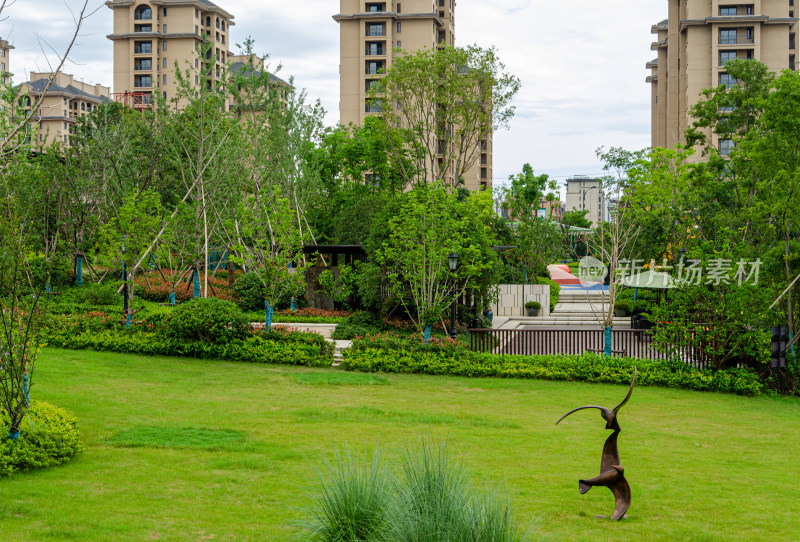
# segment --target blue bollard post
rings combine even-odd
[[[169,301],[172,306],[175,306],[176,300],[176,293],[174,292],[172,292],[169,297]]]
[[[424,330],[424,334],[423,336],[424,340],[424,344],[428,345],[431,335],[431,325],[426,325]]]
[[[26,406],[30,406],[29,380],[29,376],[27,372],[23,375],[23,388],[25,396],[26,404]]]
[[[81,284],[82,286],[82,277],[83,257],[81,256],[77,256],[76,261],[76,284],[80,286]]]
[[[604,356],[611,357],[612,353],[612,327],[608,326],[604,330]]]
[[[291,306],[291,312],[295,312],[296,308],[296,301],[294,297],[292,297],[290,302]]]

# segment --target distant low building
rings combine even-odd
[[[29,95],[27,106],[35,104],[44,92],[44,96],[33,118],[35,131],[32,135],[35,147],[43,148],[58,142],[65,146],[69,146],[69,137],[74,131],[74,127],[79,117],[89,113],[96,107],[102,103],[110,101],[110,88],[99,84],[91,85],[74,79],[73,75],[58,73],[48,88],[48,83],[52,74],[31,72],[29,81],[23,84],[22,91]]]
[[[593,227],[599,222],[605,220],[605,198],[601,181],[598,179],[587,176],[581,176],[577,175],[572,178],[567,180],[567,189],[565,211],[581,210],[588,210],[587,219],[591,222]]]

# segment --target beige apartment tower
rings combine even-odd
[[[114,98],[136,107],[146,107],[157,92],[170,103],[176,98],[177,84],[175,73],[176,62],[182,73],[189,69],[189,84],[200,85],[202,70],[207,70],[212,79],[219,78],[230,54],[230,27],[234,24],[232,15],[208,0],[110,0],[105,3],[114,13],[114,32],[107,36],[114,44]],[[204,60],[199,59],[199,49],[204,37],[213,45]]]
[[[409,51],[455,45],[454,18],[455,0],[340,0],[340,13],[333,17],[340,25],[340,121],[342,125],[359,124],[369,115],[378,113],[378,107],[368,102],[368,94],[371,86],[392,63],[397,48]],[[474,166],[465,173],[464,178],[466,189],[475,190],[491,187],[492,173],[492,139],[491,134],[481,144],[481,151]]]
[[[77,80],[71,75],[60,72],[56,74],[51,83],[52,73],[41,73],[31,72],[29,81],[22,85],[23,89],[28,95],[27,101],[28,105],[35,103],[44,95],[33,118],[35,130],[31,135],[34,147],[41,149],[49,146],[57,142],[68,148],[70,141],[70,135],[74,133],[78,118],[89,113],[100,104],[110,100],[110,88],[100,85],[90,85]]]
[[[12,75],[10,66],[10,51],[15,48],[6,41],[0,38],[0,71],[2,74],[2,83],[8,86],[11,82]]]
[[[685,143],[684,132],[693,121],[688,114],[689,108],[699,101],[701,90],[724,85],[732,86],[735,82],[725,71],[724,62],[734,59],[757,59],[776,72],[789,68],[795,70],[796,38],[795,0],[752,0],[748,3],[734,0],[668,0],[668,18],[652,26],[651,32],[657,36],[651,47],[659,55],[645,66],[652,71],[647,78],[652,90],[652,147],[673,147],[679,143]],[[715,139],[711,141],[723,155],[729,152],[733,142]]]

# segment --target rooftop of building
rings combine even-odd
[[[230,72],[237,72],[241,73],[246,76],[260,76],[263,72],[256,70],[254,73],[248,70],[248,64],[244,62],[239,61],[230,63]],[[271,73],[265,72],[269,74],[270,82],[274,82],[281,85],[293,88],[291,84],[278,77]]]
[[[49,78],[41,78],[34,81],[29,81],[24,84],[30,88],[32,92],[41,93],[46,89],[48,94],[66,94],[81,97],[95,101],[108,102],[110,101],[109,97],[104,95],[94,95],[84,91],[72,85],[60,86],[54,82],[47,88]]]
[[[225,17],[230,20],[230,24],[234,24],[232,21],[234,16],[216,4],[208,0],[149,0],[149,3],[155,6],[186,5],[194,5],[199,7],[203,7],[221,14]],[[107,0],[104,4],[110,8],[134,5],[135,0]]]

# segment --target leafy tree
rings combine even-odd
[[[531,217],[536,217],[536,212],[544,201],[554,202],[557,198],[556,193],[558,189],[557,185],[547,174],[535,175],[531,164],[525,163],[521,173],[510,176],[511,184],[510,188],[504,188],[500,189],[502,204],[512,219],[524,220]]]
[[[420,330],[429,327],[439,320],[445,310],[469,288],[482,289],[481,280],[493,281],[499,268],[497,256],[491,249],[490,231],[478,220],[478,208],[491,209],[491,200],[459,202],[457,194],[449,193],[441,183],[426,187],[418,187],[398,198],[393,207],[385,213],[385,230],[373,232],[374,260],[386,271],[391,297],[404,308],[409,317]],[[454,252],[459,255],[459,267],[454,273],[448,269],[448,255]]]
[[[538,283],[538,276],[547,276],[547,265],[563,257],[565,242],[565,231],[560,225],[536,219],[529,219],[520,223],[516,231],[515,247],[511,256],[516,263],[522,267],[523,275],[528,283]]]
[[[289,199],[281,195],[278,187],[264,188],[256,194],[247,198],[246,202],[240,206],[234,227],[239,235],[239,244],[235,247],[236,253],[230,260],[257,276],[263,285],[267,331],[271,325],[272,311],[280,298],[287,295],[295,295],[303,291],[305,286],[304,269],[305,271],[303,246],[307,239],[297,223],[296,209],[292,208]]]
[[[566,226],[570,226],[582,228],[591,228],[591,222],[585,217],[589,214],[589,210],[573,210],[571,211],[567,211],[563,214],[561,222]]]
[[[388,141],[397,165],[402,166],[402,175],[408,185],[438,180],[454,187],[479,156],[480,143],[493,131],[507,126],[515,111],[510,104],[519,87],[519,79],[506,72],[494,49],[482,49],[474,45],[462,48],[449,47],[424,49],[413,52],[401,51],[387,71],[380,84],[370,91],[370,102],[380,110],[388,121],[384,126],[391,127],[393,123],[405,134],[400,138],[389,137]],[[410,151],[414,167],[405,168],[403,158]]]

